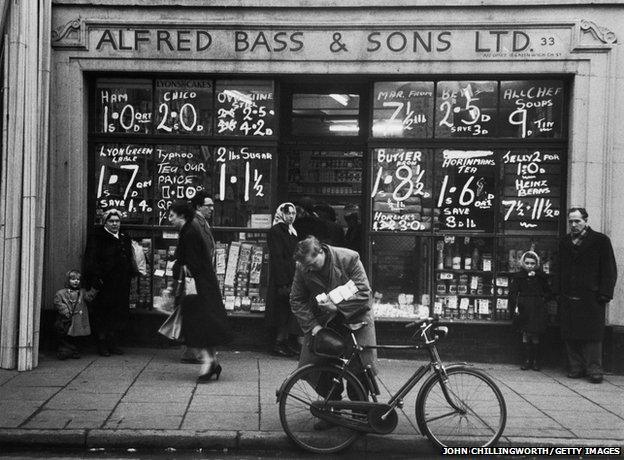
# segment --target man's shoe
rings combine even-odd
[[[584,373],[581,371],[572,371],[567,374],[568,379],[569,378],[572,379],[576,379],[580,378],[584,376]]]
[[[313,429],[316,431],[324,431],[332,428],[336,426],[336,425],[330,422],[325,420],[320,419],[313,425]]]
[[[590,374],[588,378],[589,382],[596,384],[598,384],[602,383],[603,379],[603,375],[599,374]]]

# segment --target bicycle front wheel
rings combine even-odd
[[[311,411],[312,404],[320,405],[329,400],[348,399],[354,401],[367,401],[366,393],[358,379],[351,373],[332,366],[307,366],[298,370],[290,377],[283,387],[278,398],[280,421],[285,432],[292,441],[300,447],[314,453],[333,453],[338,452],[350,446],[359,437],[359,432],[344,427],[333,425],[314,416]],[[348,411],[342,411],[340,415],[345,418],[357,418],[358,414]]]
[[[435,374],[429,377],[420,390],[416,402],[416,418],[422,433],[428,437],[433,444],[439,448],[450,447],[486,447],[494,445],[503,433],[506,421],[506,405],[500,390],[491,378],[481,371],[467,367],[461,366],[447,369],[448,382],[443,383],[439,375]]]

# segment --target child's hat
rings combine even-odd
[[[520,262],[524,267],[525,259],[527,257],[535,260],[536,262],[536,267],[540,267],[540,258],[537,254],[537,253],[531,250],[524,252],[520,258]]]

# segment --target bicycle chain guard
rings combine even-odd
[[[398,423],[398,416],[395,409],[391,408],[388,404],[360,401],[345,401],[337,400],[335,401],[314,401],[311,405],[310,410],[313,416],[331,423],[358,431],[379,434],[388,434],[395,430]],[[382,417],[386,414],[389,414],[384,418]]]

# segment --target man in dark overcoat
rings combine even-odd
[[[588,214],[584,208],[571,207],[568,213],[570,233],[561,240],[559,245],[560,271],[561,333],[565,342],[569,365],[568,378],[579,378],[586,375],[591,382],[600,383],[603,377],[602,360],[602,345],[605,323],[605,306],[612,299],[617,276],[617,268],[610,239],[605,235],[591,229],[588,224]]]

